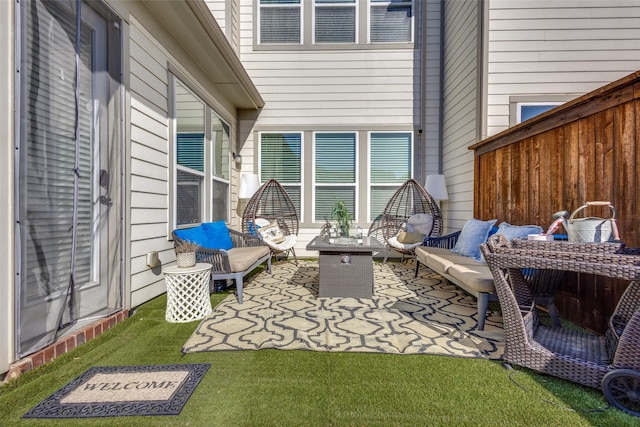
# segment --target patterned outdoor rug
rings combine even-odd
[[[98,367],[91,368],[37,405],[22,417],[26,418],[74,418],[107,417],[131,415],[178,415],[209,368],[210,364],[182,364],[178,365]]]
[[[504,333],[500,313],[489,311],[484,331],[476,331],[477,304],[474,298],[426,268],[414,279],[414,263],[374,263],[375,286],[373,299],[341,298],[318,298],[318,262],[302,261],[298,267],[290,262],[274,263],[271,274],[263,272],[253,277],[245,284],[243,305],[238,303],[235,295],[229,295],[201,323],[182,348],[184,353],[226,350],[281,349],[286,350],[301,349],[318,351],[391,353],[396,354],[430,354],[499,359],[503,352]]]

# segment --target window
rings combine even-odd
[[[330,218],[333,206],[338,199],[344,201],[349,211],[357,219],[356,180],[356,133],[316,133],[315,137],[314,182],[315,188],[314,211],[314,222],[320,222]]]
[[[276,179],[285,189],[291,198],[300,216],[302,216],[301,196],[302,156],[302,135],[299,133],[262,133],[260,143],[260,176],[261,182],[265,182],[269,179]]]
[[[412,47],[414,28],[414,0],[260,0],[257,9],[256,25],[258,29],[257,34],[257,43],[264,46],[279,45],[273,49],[282,49],[282,45],[287,45],[288,50],[297,45],[299,49],[322,49],[329,45],[336,45],[336,48],[359,48],[369,45],[387,45],[391,48]],[[303,23],[311,27],[305,29]]]
[[[413,7],[411,0],[371,0],[370,13],[370,43],[411,42],[412,38]]]
[[[315,0],[315,25],[314,27],[316,43],[356,43],[356,4],[355,0]]]
[[[369,221],[373,221],[376,217],[382,213],[388,200],[392,197],[399,186],[412,176],[412,134],[408,132],[372,132],[369,137],[370,179],[369,198],[370,202]]]
[[[176,226],[210,221],[223,220],[228,221],[230,164],[229,155],[230,128],[212,111],[210,107],[181,82],[175,79],[175,137],[176,155],[175,192],[175,218]]]
[[[562,102],[524,102],[520,103],[517,103],[517,123],[522,122],[556,107],[557,106],[562,104]]]
[[[212,214],[211,221],[222,220],[228,221],[230,184],[230,164],[229,160],[230,154],[230,140],[229,142],[230,131],[229,126],[225,123],[211,110],[211,157],[212,171],[211,175],[212,185],[211,210]]]
[[[284,43],[293,44],[299,44],[302,42],[301,33],[301,7],[300,0],[260,0],[259,15],[259,43],[264,44],[280,44]]]

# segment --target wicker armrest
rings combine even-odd
[[[229,233],[233,243],[233,247],[243,247],[262,246],[264,242],[257,236],[246,233],[242,233],[231,229],[228,229]]]
[[[423,246],[434,247],[450,249],[454,248],[460,234],[460,230],[455,232],[444,236],[434,237],[425,237],[423,242]]]

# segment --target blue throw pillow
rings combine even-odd
[[[233,243],[229,233],[229,231],[224,221],[220,220],[215,222],[205,223],[201,225],[207,240],[207,244],[202,246],[212,249],[223,249],[227,250],[233,248]]]
[[[505,222],[499,224],[497,233],[502,235],[509,241],[515,238],[527,238],[529,234],[539,234],[543,233],[542,227],[535,225],[527,225],[519,226],[511,225]]]
[[[207,243],[205,235],[201,226],[194,227],[175,230],[175,235],[181,239],[181,240],[188,241],[195,243],[203,247],[207,245],[204,244]]]
[[[481,252],[479,246],[486,241],[492,228],[497,221],[497,219],[493,219],[488,221],[484,221],[475,219],[471,219],[466,222],[462,229],[455,246],[451,251],[460,255],[470,257],[480,262],[482,261]]]

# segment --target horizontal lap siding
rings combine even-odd
[[[472,205],[467,201],[472,200],[474,176],[472,171],[473,155],[467,148],[477,140],[477,130],[479,126],[477,118],[478,98],[478,24],[479,2],[445,2],[444,45],[443,112],[442,136],[443,140],[442,160],[443,172],[446,176],[449,195],[449,201],[443,204],[444,216],[446,220],[445,229],[450,230],[459,230],[471,215]]]
[[[167,55],[154,39],[137,23],[133,21],[130,32],[131,108],[130,184],[130,205],[131,213],[130,236],[131,241],[130,254],[131,306],[134,307],[166,291],[163,276],[146,267],[146,253],[159,250],[159,257],[163,264],[171,262],[175,258],[172,247],[167,240],[168,204],[168,173],[169,161],[167,96],[168,92]]]
[[[638,69],[640,58],[640,5],[633,1],[613,0],[576,1],[572,0],[547,1],[529,0],[522,1],[501,0],[490,0],[489,5],[488,77],[487,135],[494,135],[510,126],[509,105],[512,97],[554,95],[570,100],[605,84],[618,79]]]
[[[502,133],[479,144],[476,160],[476,194],[475,215],[481,218],[495,218],[515,224],[539,224],[545,228],[553,221],[552,214],[563,209],[572,212],[588,201],[610,201],[617,209],[617,222],[623,241],[630,247],[640,247],[640,216],[637,198],[640,193],[640,184],[636,166],[640,160],[638,145],[640,138],[640,75],[636,73],[620,81],[621,86],[613,88],[600,96],[585,95],[586,103],[579,102],[557,113],[548,115],[546,120],[557,124],[545,131],[526,133],[526,125],[512,130]],[[570,274],[555,301],[563,316],[595,331],[605,331],[607,320],[625,287],[625,282],[585,275]],[[580,216],[611,217],[611,210],[599,207],[589,207]],[[626,94],[616,106],[611,103],[621,94]]]

